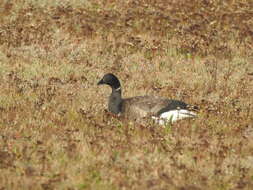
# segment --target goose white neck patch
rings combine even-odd
[[[117,91],[121,90],[121,87],[120,87],[116,89],[114,90]]]

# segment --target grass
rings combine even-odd
[[[44,190],[57,189],[79,190],[88,189],[176,189],[184,190],[211,189],[225,190],[230,189],[253,189],[253,184],[253,110],[253,83],[252,24],[253,20],[252,4],[251,0],[229,1],[192,1],[184,0],[172,2],[162,1],[84,1],[80,0],[70,1],[57,1],[13,0],[0,2],[0,177],[0,189],[40,189]],[[118,75],[122,81],[124,97],[148,94],[153,94],[182,100],[200,106],[201,110],[197,119],[180,121],[164,128],[152,125],[142,125],[113,117],[105,111],[110,88],[104,87],[97,87],[96,83],[106,72],[112,72]]]

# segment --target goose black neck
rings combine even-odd
[[[114,82],[110,84],[111,87],[113,91],[117,91],[120,90],[121,86],[121,85],[118,79],[117,79],[113,81]]]
[[[119,114],[121,112],[122,108],[122,100],[123,102],[121,95],[121,91],[120,87],[118,88],[112,88],[112,92],[109,99],[109,106],[108,104],[109,111],[115,114]]]

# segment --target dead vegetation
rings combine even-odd
[[[184,0],[176,1],[95,1],[85,1],[81,0],[69,1],[4,0],[0,2],[0,169],[0,189],[41,189],[45,190],[56,189],[184,189],[253,189],[253,146],[253,95],[253,56],[252,52],[253,36],[253,5],[251,0],[201,1]],[[183,100],[201,107],[199,118],[189,121],[181,121],[165,128],[154,126],[141,126],[135,123],[120,120],[109,115],[104,111],[106,105],[108,88],[97,88],[96,83],[105,72],[112,72],[121,77],[124,96],[151,94]]]

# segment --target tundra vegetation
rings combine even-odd
[[[204,189],[208,190],[253,189],[253,26],[253,0],[156,0],[128,0],[124,1],[110,0],[1,0],[0,5],[0,190],[27,189],[49,190],[54,189],[78,190],[89,189],[103,190],[132,189],[168,189],[193,190]],[[165,127],[160,127],[152,124],[143,126],[137,123],[113,117],[105,111],[110,88],[106,87],[97,87],[96,83],[107,72],[115,73],[121,79],[124,97],[151,94],[182,100],[200,107],[199,118],[192,120],[183,120]]]

